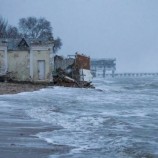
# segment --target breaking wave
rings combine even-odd
[[[60,145],[68,145],[73,147],[70,153],[52,155],[52,157],[69,158],[97,158],[101,157],[116,158],[154,158],[158,157],[158,141],[157,137],[158,123],[158,102],[157,97],[158,91],[157,87],[158,83],[157,79],[146,78],[141,79],[137,78],[137,80],[130,78],[123,79],[114,79],[108,80],[98,79],[94,80],[95,89],[85,89],[71,88],[57,87],[45,89],[31,94],[30,93],[32,102],[27,100],[27,104],[32,106],[26,110],[28,115],[44,122],[61,127],[60,130],[38,133],[37,136],[41,139],[43,139],[50,143]]]

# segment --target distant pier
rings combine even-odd
[[[111,75],[113,77],[115,76],[116,66],[116,59],[114,58],[103,58],[105,59],[101,58],[103,59],[92,59],[91,62],[91,71],[94,77],[96,77],[98,71],[102,71],[102,77],[106,77],[107,75]]]
[[[115,77],[149,77],[152,76],[150,77],[154,76],[158,76],[158,73],[115,73],[114,76]],[[106,77],[113,77],[111,74],[106,74]]]
[[[158,77],[158,73],[116,73],[112,74],[110,73],[106,73],[105,76],[103,75],[102,71],[99,70],[101,69],[98,70],[99,72],[94,75],[93,73],[93,77],[95,77],[99,76],[105,78],[113,77],[117,78],[126,77],[155,77],[153,76],[157,77],[156,76]]]

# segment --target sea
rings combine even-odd
[[[57,130],[38,133],[35,135],[39,138],[55,145],[66,145],[73,148],[67,153],[59,153],[55,155],[50,155],[50,158],[158,158],[158,77],[149,77],[128,77],[106,78],[94,78],[93,82],[95,89],[56,87],[50,87],[33,92],[26,92],[14,95],[7,95],[9,104],[12,104],[22,106],[26,114],[30,117],[49,124],[53,126],[57,126],[62,127]]]

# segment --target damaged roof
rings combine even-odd
[[[22,38],[18,39],[0,39],[0,45],[7,46],[8,50],[28,50],[32,44],[33,45],[40,46],[53,44],[54,42],[53,40],[39,39],[29,39]]]

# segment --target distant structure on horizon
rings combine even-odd
[[[101,59],[91,59],[91,71],[94,77],[98,76],[97,75],[97,74],[98,71],[102,73],[100,74],[104,77],[107,76],[105,75],[110,73],[111,76],[114,77],[116,69],[116,59],[114,58],[103,58]]]

